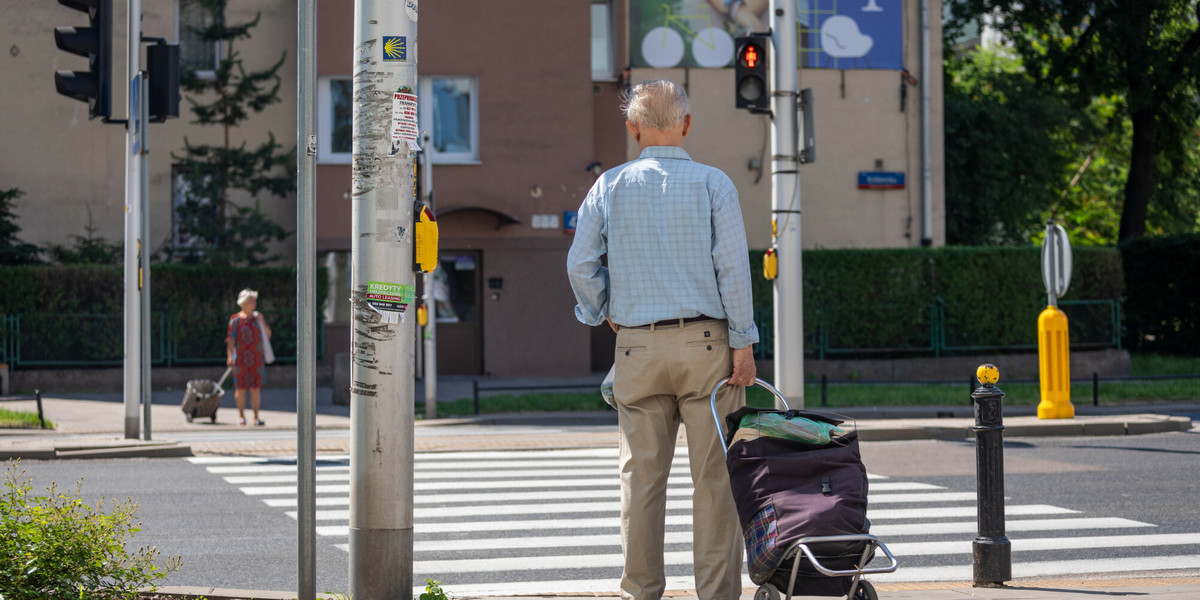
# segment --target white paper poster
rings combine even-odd
[[[393,100],[392,120],[393,128],[391,140],[394,155],[401,146],[415,147],[419,132],[417,118],[417,97],[409,88],[405,87],[394,93]]]

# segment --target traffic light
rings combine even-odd
[[[54,34],[58,48],[89,59],[89,71],[58,70],[55,74],[55,85],[59,94],[89,103],[89,118],[100,117],[107,120],[111,116],[110,87],[112,68],[112,0],[59,0],[59,3],[69,8],[88,13],[89,27],[56,27]]]
[[[147,56],[149,83],[147,87],[148,97],[148,114],[151,122],[161,123],[170,118],[177,118],[179,114],[180,95],[179,46],[175,44],[167,44],[165,40],[160,39],[157,43],[147,47]]]
[[[768,75],[768,56],[769,38],[765,36],[747,36],[737,38],[736,43],[735,67],[736,107],[751,109],[752,111],[769,110],[770,104],[770,90]]]

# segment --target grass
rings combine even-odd
[[[0,428],[41,428],[36,412],[16,411],[0,408]],[[46,420],[46,428],[54,429],[54,425],[50,420]]]
[[[1132,354],[1131,359],[1131,376],[1192,374],[1200,373],[1200,357],[1191,357],[1149,354]]]

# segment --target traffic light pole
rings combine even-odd
[[[435,278],[433,272],[423,274],[423,303],[427,311],[427,322],[423,338],[424,368],[425,419],[437,419],[437,392],[436,323],[436,297],[434,293]],[[422,146],[425,150],[422,154],[423,167],[422,172],[422,189],[425,204],[430,210],[435,212],[432,172],[431,147],[431,137],[427,132],[422,135]]]
[[[797,127],[797,94],[796,3],[791,0],[771,0],[770,11],[775,19],[771,38],[774,44],[772,107],[774,128],[772,134],[772,192],[773,244],[778,256],[778,276],[774,281],[774,384],[792,408],[804,408],[803,285],[801,250],[801,209],[799,133]],[[783,408],[782,402],[776,399],[777,408]]]
[[[315,202],[317,140],[315,99],[316,77],[316,16],[317,0],[297,0],[298,47],[297,52],[297,249],[297,485],[297,600],[315,600],[316,596],[316,380],[316,303]]]
[[[124,306],[124,394],[125,439],[139,438],[139,409],[143,402],[142,319],[142,286],[139,280],[143,239],[142,234],[142,130],[147,124],[140,118],[146,81],[141,77],[141,0],[129,0],[127,15],[127,73],[128,78],[127,99],[125,215]]]
[[[351,441],[349,533],[349,595],[356,600],[412,599],[413,589],[413,480],[416,311],[414,304],[414,227],[417,78],[417,2],[385,0],[355,0],[353,100],[352,233]]]

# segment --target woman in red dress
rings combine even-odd
[[[226,339],[227,355],[227,363],[233,370],[235,381],[235,399],[239,415],[239,425],[246,425],[244,410],[246,390],[249,390],[255,425],[260,426],[265,424],[260,418],[261,390],[265,367],[264,350],[264,335],[269,339],[271,330],[260,313],[256,311],[257,299],[257,292],[249,289],[244,289],[239,294],[237,303],[241,307],[241,311],[231,316],[228,325],[228,334]]]

